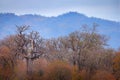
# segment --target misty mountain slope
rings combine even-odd
[[[12,13],[3,13],[5,14],[1,13],[0,16],[0,37],[1,39],[7,35],[12,34],[14,33],[16,29],[16,25],[30,25],[32,30],[34,30],[40,32],[41,35],[45,38],[49,38],[63,36],[67,35],[72,32],[76,30],[80,29],[81,26],[85,24],[86,24],[91,27],[93,24],[94,23],[98,24],[99,25],[98,30],[99,33],[102,34],[103,34],[109,37],[110,38],[109,42],[108,42],[111,47],[116,48],[120,47],[119,41],[120,39],[120,22],[118,22],[107,20],[102,19],[93,17],[88,17],[82,14],[75,12],[71,12],[67,13],[60,15],[56,17],[46,17],[38,15],[33,15],[29,14],[18,16]]]

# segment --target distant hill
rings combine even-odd
[[[41,35],[45,38],[51,38],[55,37],[64,36],[76,30],[80,29],[81,26],[85,24],[89,25],[90,27],[95,23],[99,25],[98,30],[100,34],[104,34],[111,38],[110,39],[108,43],[109,43],[110,47],[112,47],[116,49],[119,47],[120,47],[120,22],[113,21],[107,20],[102,19],[93,17],[88,17],[83,14],[82,14],[75,12],[70,12],[63,14],[56,17],[47,17],[39,15],[34,15],[30,14],[22,15],[19,16],[14,14],[15,13],[0,13],[0,39],[1,39],[7,35],[12,34],[14,33],[16,29],[16,25],[30,25],[33,31],[34,30],[40,32]]]

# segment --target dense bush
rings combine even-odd
[[[48,80],[72,80],[72,74],[71,67],[66,63],[60,61],[56,61],[52,63],[50,63],[50,64],[46,70],[46,72],[45,79]]]
[[[5,47],[6,46],[1,46],[0,49],[0,80],[12,80],[14,76],[14,65],[15,65],[13,57],[11,56],[9,48]]]
[[[117,79],[118,80],[120,80],[120,52],[118,52],[113,60],[113,70],[114,74]]]
[[[109,72],[100,70],[96,71],[96,72],[95,76],[94,74],[91,80],[116,80],[114,76]]]
[[[50,66],[47,66],[47,61],[43,58],[40,59],[38,59],[34,61],[33,69],[32,67],[33,72],[31,76],[33,80],[44,80],[45,71],[47,71],[45,69]]]

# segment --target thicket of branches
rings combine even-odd
[[[0,40],[0,80],[120,80],[120,51],[116,51],[112,49],[108,48],[106,48],[108,40],[106,36],[99,34],[96,29],[96,25],[95,25],[91,28],[87,26],[84,26],[79,30],[71,33],[67,36],[57,38],[47,39],[42,38],[40,34],[36,31],[28,32],[29,30],[29,26],[24,25],[26,26],[17,26],[17,30],[16,34],[8,36],[2,40]]]

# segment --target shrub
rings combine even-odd
[[[114,59],[113,60],[113,71],[115,76],[117,80],[120,80],[120,52],[116,53],[116,55]]]
[[[9,80],[7,79],[11,80],[12,80],[12,79],[14,75],[14,67],[15,63],[14,65],[14,60],[12,56],[11,57],[10,52],[9,48],[8,48],[5,46],[1,46],[0,49],[0,80]]]
[[[59,61],[54,61],[56,62],[51,63],[46,70],[45,80],[72,80],[72,73],[71,68],[67,63]]]
[[[116,80],[112,74],[106,71],[99,70],[95,72],[97,73],[94,75],[93,76],[91,80]]]
[[[77,66],[73,66],[72,75],[72,80],[83,80],[81,75],[79,71]]]
[[[44,80],[43,77],[45,73],[45,68],[47,67],[47,63],[46,59],[42,58],[41,58],[39,59],[38,59],[34,61],[34,65],[32,67],[33,72],[31,78],[32,76],[32,80]]]
[[[27,71],[26,64],[24,60],[17,60],[17,63],[15,67],[15,76],[14,80],[22,80],[26,79],[27,76],[26,71]]]

